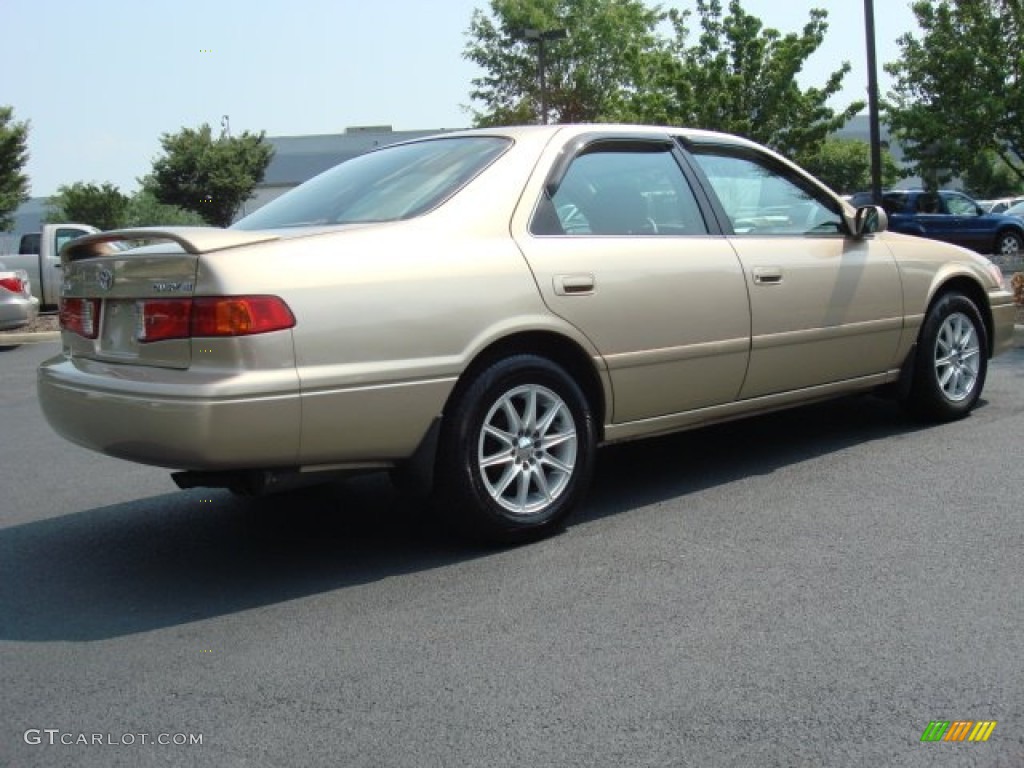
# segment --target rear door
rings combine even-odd
[[[702,204],[682,166],[680,154],[668,137],[615,138],[594,134],[563,148],[539,198],[530,201],[530,225],[515,233],[549,308],[586,334],[606,361],[614,391],[613,423],[656,417],[735,400],[745,375],[749,353],[750,309],[742,268],[733,249],[709,221],[706,201]]]

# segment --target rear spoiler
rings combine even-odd
[[[176,243],[187,253],[194,255],[279,239],[277,234],[222,229],[212,227],[168,227],[164,228],[130,228],[106,231],[80,237],[69,242],[61,249],[61,259],[64,264],[81,259],[116,253],[116,249],[108,247],[112,243],[139,241],[170,241]]]

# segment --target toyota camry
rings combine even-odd
[[[62,351],[38,369],[39,395],[47,421],[66,439],[111,456],[174,469],[180,487],[215,486],[256,494],[369,470],[386,470],[433,494],[437,508],[471,533],[504,543],[539,537],[561,526],[587,490],[599,445],[686,429],[856,392],[886,390],[921,420],[949,421],[968,415],[983,391],[988,359],[1011,346],[1014,309],[998,268],[985,258],[951,245],[887,232],[885,212],[871,205],[855,209],[797,166],[748,140],[712,132],[640,126],[558,125],[457,132],[385,147],[340,164],[229,227],[114,230],[79,238],[63,248]]]

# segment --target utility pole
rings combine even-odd
[[[540,124],[547,124],[548,118],[546,72],[545,42],[567,38],[567,29],[540,30],[528,28],[515,35],[516,39],[524,40],[530,43],[535,43],[538,48],[538,76],[540,92]]]
[[[872,183],[871,188],[873,204],[880,205],[882,201],[881,162],[881,145],[879,115],[879,102],[877,72],[877,62],[875,40],[875,28],[873,0],[864,0],[864,6],[867,48],[868,85],[871,161],[871,173]]]

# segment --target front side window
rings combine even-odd
[[[945,196],[945,200],[948,210],[951,214],[963,216],[975,216],[980,214],[977,205],[969,199],[963,196],[955,194]]]
[[[843,231],[842,219],[835,201],[820,195],[795,175],[789,176],[785,170],[758,158],[744,154],[729,154],[727,150],[698,151],[695,156],[732,224],[735,235],[783,234],[788,235],[835,234]]]
[[[653,145],[649,148],[625,148],[611,146],[593,149],[575,158],[562,179],[553,197],[544,194],[531,223],[531,233],[541,235],[624,236],[671,236],[707,234],[708,230],[693,193],[672,153],[665,146]]]
[[[394,221],[412,218],[433,209],[465,185],[501,154],[510,144],[510,140],[496,137],[477,136],[435,139],[388,147],[353,158],[317,176],[237,222],[231,229],[250,230],[370,222]]]

